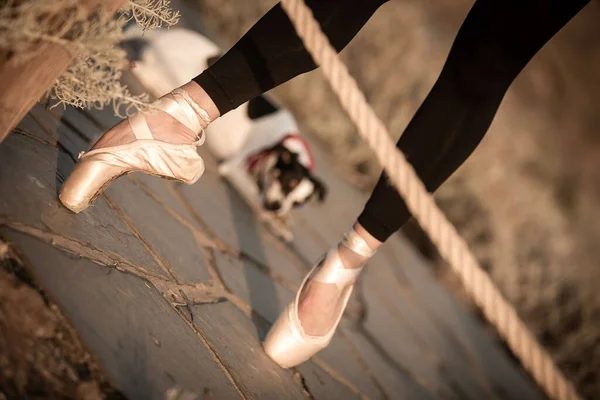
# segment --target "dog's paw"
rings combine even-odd
[[[217,169],[218,173],[221,177],[226,177],[230,175],[232,168],[233,167],[229,164],[225,163],[220,163],[222,164],[219,164]]]
[[[292,221],[289,214],[279,216],[271,212],[262,210],[259,214],[259,218],[263,223],[268,230],[274,235],[280,239],[288,243],[292,242],[294,237],[292,230]]]

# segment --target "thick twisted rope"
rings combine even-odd
[[[551,358],[520,319],[514,309],[494,285],[489,276],[480,266],[465,242],[438,207],[410,164],[396,147],[385,127],[369,105],[356,83],[340,60],[309,9],[302,0],[282,0],[281,3],[314,60],[319,65],[346,112],[357,127],[361,135],[375,153],[378,160],[388,174],[390,180],[404,199],[410,211],[437,247],[442,257],[449,263],[460,278],[466,290],[494,326],[539,385],[544,389],[551,399],[562,400],[573,400],[580,399],[574,388],[554,364]]]

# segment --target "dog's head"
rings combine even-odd
[[[266,151],[260,166],[257,167],[254,174],[260,193],[263,208],[281,215],[285,215],[293,208],[303,205],[314,199],[320,202],[324,201],[327,194],[327,188],[318,178],[314,176],[308,168],[300,162],[298,154],[290,150],[280,143]]]

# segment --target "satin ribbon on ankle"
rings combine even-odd
[[[208,113],[197,104],[185,90],[178,88],[171,92],[172,98],[164,96],[156,101],[152,106],[165,112],[170,115],[197,135],[197,140],[195,144],[199,146],[205,142],[204,128],[211,122]],[[129,118],[129,122],[131,126],[136,139],[153,139],[152,133],[148,125],[143,112],[141,112]]]
[[[341,289],[355,282],[361,272],[363,267],[353,268],[345,268],[339,256],[338,248],[334,248],[329,251],[325,257],[320,263],[311,280],[324,283],[334,283]],[[365,257],[365,261],[376,253],[367,244],[365,240],[353,230],[345,234],[344,238],[340,244],[360,256]]]
[[[371,249],[363,238],[353,229],[344,235],[344,240],[340,243],[355,253],[364,257],[368,259],[372,257],[377,251]]]

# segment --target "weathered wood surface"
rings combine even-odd
[[[309,206],[297,213],[293,244],[285,245],[266,232],[240,197],[218,178],[213,160],[203,151],[208,167],[204,177],[191,187],[137,174],[119,178],[89,209],[75,216],[59,204],[56,192],[73,167],[78,152],[89,148],[90,142],[118,120],[107,111],[89,113],[71,109],[58,116],[37,105],[0,147],[0,236],[22,256],[38,280],[68,316],[92,351],[96,353],[117,386],[132,399],[161,399],[169,388],[181,387],[202,395],[209,392],[216,398],[296,399],[311,396],[316,399],[358,398],[381,399],[543,399],[533,384],[487,335],[474,319],[430,275],[424,262],[401,236],[393,237],[370,263],[359,284],[339,331],[329,348],[307,363],[291,371],[282,370],[264,355],[259,342],[316,258],[338,239],[363,205],[364,197],[341,180],[317,145],[313,143],[317,167],[331,189],[331,196],[323,206]]]

